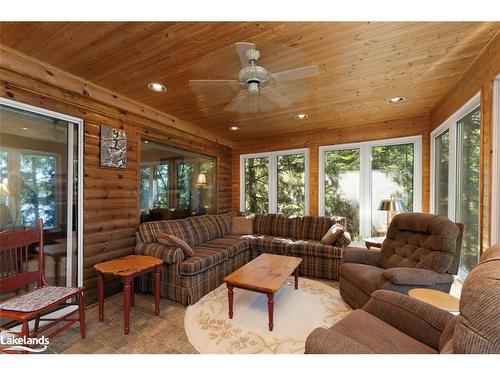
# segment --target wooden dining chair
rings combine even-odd
[[[0,232],[0,292],[16,294],[22,287],[28,287],[36,282],[36,287],[30,291],[19,294],[0,302],[0,319],[5,319],[9,321],[8,326],[12,326],[12,323],[20,322],[22,327],[20,335],[24,337],[35,337],[60,323],[65,323],[46,336],[49,340],[79,320],[81,337],[85,339],[85,325],[83,287],[71,287],[49,286],[46,281],[44,269],[44,261],[43,220],[39,219],[38,228],[32,228],[21,231],[10,231]],[[28,258],[29,248],[34,245],[38,245],[38,265],[36,270],[30,271],[28,267]],[[54,312],[64,306],[77,306],[76,310],[72,309],[69,313],[64,312],[60,317],[47,317],[42,315]],[[33,329],[30,331],[28,323],[34,319]],[[4,324],[0,329],[2,331],[7,331],[7,324]],[[40,326],[40,322],[50,322],[44,325]],[[67,302],[75,298],[77,302]]]

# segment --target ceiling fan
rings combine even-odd
[[[227,86],[237,89],[241,89],[223,109],[227,111],[240,112],[248,112],[252,113],[261,111],[267,107],[262,105],[261,99],[264,98],[281,108],[285,108],[293,104],[290,100],[270,86],[269,83],[275,81],[292,81],[312,77],[319,74],[319,70],[317,65],[308,66],[284,71],[276,73],[270,73],[263,67],[256,64],[260,57],[260,52],[255,48],[255,44],[246,42],[239,42],[235,44],[237,53],[243,68],[239,71],[238,80],[190,80],[189,83],[191,87],[202,86],[208,87]]]

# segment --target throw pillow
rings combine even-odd
[[[232,223],[231,234],[234,235],[246,235],[253,234],[253,216],[236,216],[232,218]]]
[[[322,238],[320,242],[329,245],[333,245],[340,237],[344,232],[345,231],[344,227],[340,224],[335,224],[330,227],[326,233]]]
[[[349,246],[351,242],[351,237],[349,232],[345,231],[341,234],[341,235],[335,242],[333,245],[333,246],[343,248]]]
[[[185,256],[188,257],[195,256],[195,253],[191,246],[183,240],[177,237],[170,234],[165,233],[162,233],[158,234],[156,239],[158,243],[162,244],[166,246],[181,248]]]

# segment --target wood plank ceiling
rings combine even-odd
[[[307,130],[337,128],[428,113],[440,100],[500,28],[499,22],[304,22],[300,23],[190,22],[169,23],[165,22],[48,22],[16,23],[0,22],[0,43],[123,95],[235,141],[266,135],[274,135]],[[256,44],[261,53],[260,65],[273,72],[315,64],[319,66],[320,76],[289,83],[276,84],[275,88],[294,102],[293,106],[261,113],[243,114],[223,111],[224,107],[236,93],[230,89],[212,88],[208,91],[189,89],[189,79],[237,79],[240,64],[233,44],[239,41],[248,41]],[[162,82],[169,88],[166,93],[154,93],[145,86],[150,82]],[[385,99],[401,95],[408,99],[401,104],[387,105]],[[310,116],[306,121],[295,120],[294,115],[304,112]],[[236,125],[242,129],[234,133],[227,129]]]

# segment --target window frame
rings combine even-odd
[[[493,83],[493,118],[492,135],[493,139],[492,150],[493,150],[492,157],[492,191],[491,205],[492,203],[491,212],[491,244],[500,243],[500,165],[500,77],[499,75]]]
[[[305,158],[304,183],[305,184],[304,191],[305,196],[304,211],[304,215],[309,215],[309,175],[310,171],[309,167],[310,157],[310,148],[301,148],[297,149],[293,149],[258,153],[244,154],[240,154],[240,211],[245,212],[245,160],[253,158],[269,158],[268,171],[269,169],[268,200],[269,213],[277,213],[278,171],[277,172],[278,166],[277,161],[279,156],[282,156],[298,154],[304,154]]]
[[[359,149],[360,165],[360,190],[359,205],[360,209],[359,216],[360,226],[359,231],[361,239],[372,237],[371,230],[372,211],[371,207],[372,187],[372,183],[371,151],[373,147],[382,146],[391,146],[412,143],[414,148],[413,179],[413,212],[418,212],[422,210],[422,135],[415,136],[401,137],[379,140],[321,146],[319,147],[318,190],[318,200],[319,216],[324,216],[325,208],[324,202],[325,186],[325,153],[329,151],[333,151],[353,149]]]

